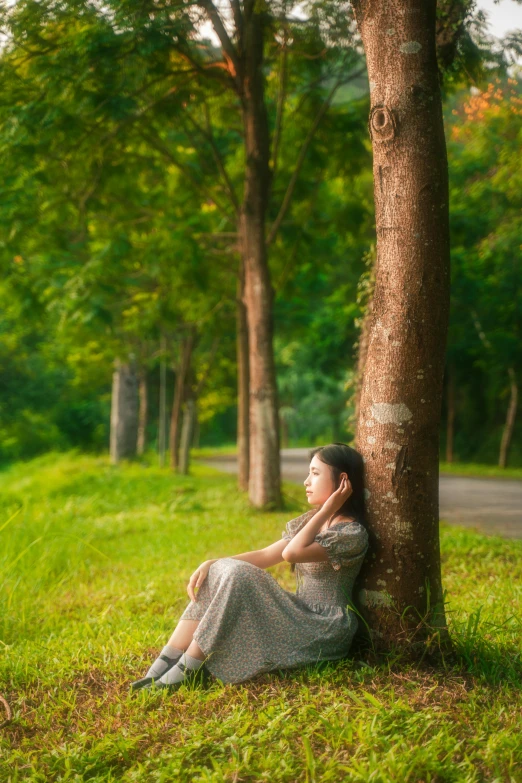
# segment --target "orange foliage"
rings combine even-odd
[[[462,106],[463,115],[457,110],[453,110],[452,114],[460,116],[462,120],[462,125],[454,125],[451,129],[451,137],[455,140],[464,140],[469,131],[469,124],[483,121],[490,117],[498,115],[501,111],[506,109],[518,115],[522,115],[522,100],[516,90],[511,89],[508,96],[504,90],[496,85],[501,83],[497,77],[496,84],[490,83],[487,89],[475,95],[471,95]],[[509,78],[507,84],[514,87],[518,84],[517,80]]]

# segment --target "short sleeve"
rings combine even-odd
[[[315,537],[315,542],[319,543],[324,547],[327,552],[329,560],[334,569],[338,570],[343,566],[353,565],[357,562],[362,562],[368,548],[368,535],[366,530],[359,522],[352,522],[345,525],[334,526],[319,532]]]
[[[287,523],[284,531],[282,531],[282,538],[289,541],[294,537],[297,533],[315,514],[317,510],[315,509],[306,512],[298,517],[291,520]]]

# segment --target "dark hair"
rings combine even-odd
[[[354,517],[357,521],[364,525],[366,521],[364,495],[364,463],[361,454],[346,444],[342,443],[334,443],[329,445],[312,449],[309,457],[310,461],[315,455],[325,464],[329,466],[337,489],[340,483],[340,476],[343,472],[347,474],[353,491],[349,498],[336,513],[332,519],[339,515]],[[291,571],[295,572],[295,563],[291,563]]]
[[[343,443],[334,443],[323,447],[315,448],[310,451],[310,461],[315,455],[324,463],[330,467],[333,478],[337,488],[339,486],[341,473],[347,473],[353,492],[334,516],[351,516],[364,525],[365,521],[364,482],[364,463],[361,454],[349,446]]]

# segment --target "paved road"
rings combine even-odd
[[[447,522],[476,528],[486,533],[501,535],[505,537],[522,539],[522,481],[503,479],[462,477],[443,474],[440,478],[440,517]],[[308,466],[308,449],[282,449],[281,460],[283,478],[289,482],[302,483],[306,477]],[[226,472],[237,473],[237,462],[235,456],[220,456],[204,461],[209,465]]]

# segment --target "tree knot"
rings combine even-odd
[[[384,105],[378,105],[373,107],[370,113],[369,121],[368,125],[371,138],[373,142],[381,142],[393,140],[397,133],[397,124],[394,112]]]

